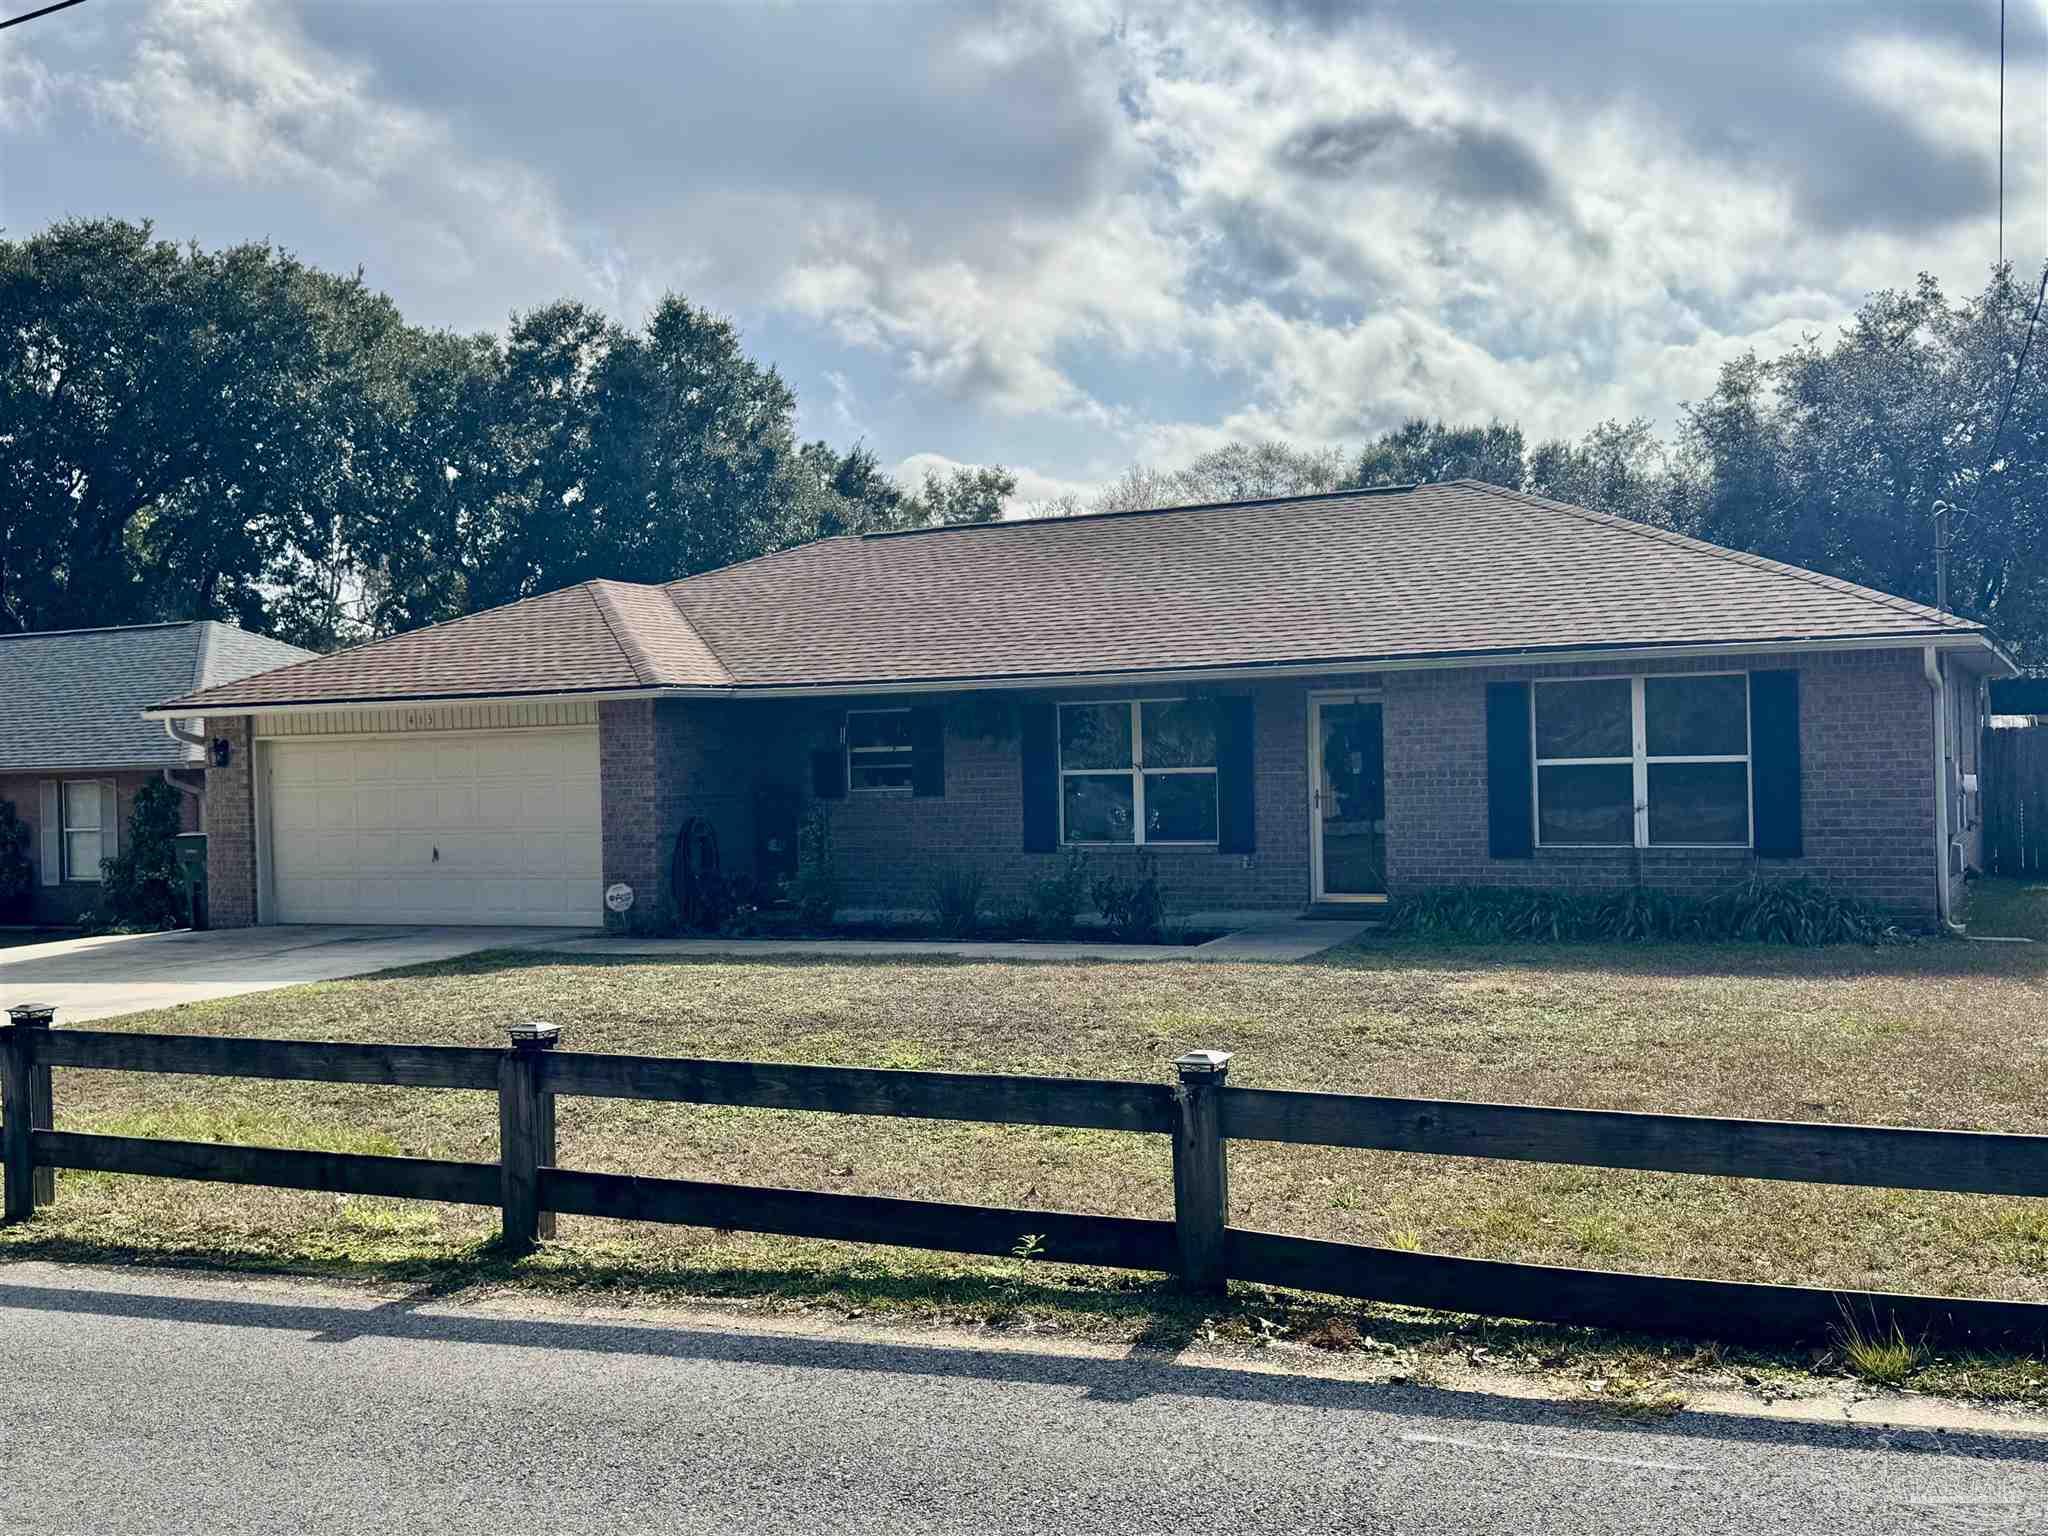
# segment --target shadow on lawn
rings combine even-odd
[[[1000,1347],[768,1332],[641,1321],[425,1311],[447,1293],[442,1287],[371,1307],[228,1297],[172,1297],[70,1284],[49,1286],[0,1281],[0,1312],[125,1318],[274,1331],[320,1346],[367,1337],[480,1347],[500,1346],[948,1379],[1083,1388],[1090,1400],[1128,1404],[1168,1395],[1272,1405],[1390,1413],[1421,1421],[1483,1419],[1502,1424],[1538,1425],[1566,1419],[1581,1427],[1656,1436],[1671,1441],[1771,1440],[1806,1445],[1868,1443],[1871,1429],[1728,1414],[1680,1414],[1654,1422],[1604,1418],[1579,1406],[1475,1391],[1189,1363],[1142,1342],[1121,1359]],[[2048,1443],[2027,1435],[1974,1432],[1966,1437],[1887,1428],[1888,1438],[2010,1463],[2048,1463]]]

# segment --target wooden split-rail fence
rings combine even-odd
[[[2048,1194],[2048,1137],[1585,1110],[1230,1087],[1228,1053],[1199,1051],[1180,1058],[1174,1084],[625,1056],[561,1051],[553,1025],[518,1024],[506,1049],[219,1038],[53,1028],[52,1009],[20,1007],[0,1031],[0,1128],[6,1221],[23,1221],[55,1197],[53,1169],[74,1169],[500,1207],[503,1242],[517,1251],[553,1234],[555,1215],[618,1218],[985,1255],[1010,1255],[1030,1234],[1044,1260],[1174,1273],[1189,1291],[1217,1296],[1234,1280],[1456,1312],[1767,1342],[1825,1339],[1848,1319],[1930,1342],[2031,1350],[2048,1341],[2048,1303],[1952,1298],[1698,1279],[1453,1257],[1252,1230],[1229,1223],[1228,1144],[1242,1140],[1832,1184],[2039,1197]],[[1158,1134],[1172,1138],[1174,1212],[1170,1221],[833,1193],[575,1170],[556,1165],[557,1099],[614,1098]],[[52,1068],[495,1091],[499,1100],[500,1160],[486,1163],[124,1137],[54,1129]]]

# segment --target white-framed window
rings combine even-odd
[[[1071,845],[1213,845],[1218,841],[1217,722],[1215,707],[1206,701],[1185,699],[1143,699],[1060,704],[1059,711],[1061,843]]]
[[[913,788],[914,758],[911,711],[907,708],[848,710],[845,726],[848,792],[858,793],[910,793]]]
[[[1531,689],[1537,843],[1541,846],[1749,847],[1753,828],[1747,673],[1731,672],[1538,681]]]
[[[63,860],[63,878],[68,881],[100,881],[103,854],[102,803],[102,785],[97,781],[64,781],[61,785],[61,813]]]

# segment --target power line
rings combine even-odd
[[[57,0],[57,2],[18,16],[0,20],[0,31],[82,3],[84,0]]]

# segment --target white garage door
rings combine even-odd
[[[273,920],[285,923],[431,923],[590,926],[603,922],[598,748],[595,730],[539,730],[484,734],[273,741],[266,744]]]

